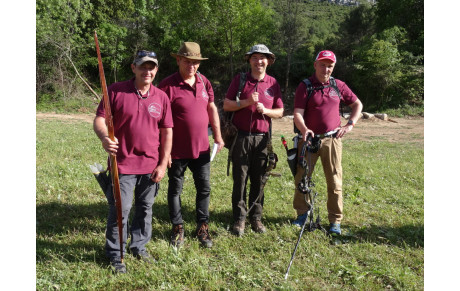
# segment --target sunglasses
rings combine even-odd
[[[155,52],[152,52],[144,50],[139,50],[138,52],[137,50],[136,58],[140,58],[148,56],[149,57],[155,58],[156,60],[157,56]]]

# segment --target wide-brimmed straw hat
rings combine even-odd
[[[200,48],[199,44],[198,44],[194,42],[183,42],[178,52],[176,53],[171,53],[171,56],[176,57],[184,57],[189,59],[198,60],[206,60],[209,58],[203,58],[201,55]]]
[[[274,54],[271,52],[269,50],[266,45],[260,44],[258,44],[251,47],[250,51],[245,54],[245,57],[246,61],[249,61],[250,56],[255,53],[258,53],[265,54],[269,60],[269,63],[270,65],[274,63],[276,58]]]

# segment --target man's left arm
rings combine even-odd
[[[209,119],[213,133],[215,143],[219,144],[218,145],[218,148],[217,153],[218,151],[219,153],[224,146],[224,142],[221,135],[220,126],[220,121],[219,117],[218,110],[214,102],[209,102],[207,108]]]
[[[264,105],[263,104],[259,102],[257,105],[257,110],[258,112],[267,116],[271,118],[279,118],[283,117],[284,112],[284,108],[275,108],[271,109],[264,107]]]
[[[359,118],[362,110],[363,106],[360,100],[356,98],[356,101],[348,106],[352,107],[351,108],[351,112],[350,117],[348,122],[345,126],[341,126],[338,131],[337,134],[337,138],[340,138],[344,136],[344,135],[352,130]]]
[[[159,161],[157,166],[152,173],[151,178],[153,182],[157,183],[161,181],[165,175],[166,169],[168,165],[172,147],[172,139],[173,133],[172,128],[160,128],[160,138],[159,157]]]

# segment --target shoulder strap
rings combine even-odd
[[[237,102],[241,101],[239,99],[240,96],[246,81],[246,73],[242,72],[240,74],[240,79],[238,92],[236,96],[236,100]]]
[[[201,81],[202,82],[204,83],[203,79],[200,72],[198,70],[197,73],[196,73]]]
[[[335,90],[339,97],[340,103],[340,111],[339,115],[343,117],[344,117],[343,108],[344,99],[343,98],[337,85],[335,78],[334,79],[331,75],[329,82],[330,82],[330,86]]]
[[[310,80],[310,79],[307,78],[302,81],[305,83],[308,94],[307,97],[307,101],[306,101],[307,103],[312,94],[314,90],[314,89]]]
[[[335,78],[331,77],[330,76],[329,83],[330,81],[330,86],[335,90],[338,95],[340,100],[342,101],[342,97],[339,89],[336,82]]]

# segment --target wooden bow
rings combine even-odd
[[[118,172],[117,160],[115,155],[109,153],[110,159],[110,170],[112,182],[112,187],[117,213],[117,218],[118,230],[120,245],[120,252],[121,262],[123,262],[123,233],[122,212],[121,195]],[[99,73],[100,77],[101,85],[103,93],[103,103],[105,114],[105,122],[107,126],[109,138],[113,141],[115,141],[115,136],[114,132],[113,119],[110,103],[108,95],[107,88],[100,50],[96,30],[94,34],[98,60]]]

